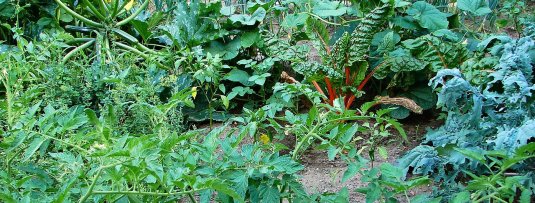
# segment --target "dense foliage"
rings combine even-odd
[[[411,167],[413,174],[435,174],[437,180],[443,180],[447,188],[459,176],[471,174],[466,171],[485,171],[492,172],[492,168],[485,165],[485,158],[480,155],[500,153],[498,157],[520,156],[517,150],[531,142],[535,139],[534,110],[532,91],[535,87],[533,81],[533,68],[535,52],[534,45],[535,37],[529,27],[525,33],[525,37],[518,39],[512,39],[508,37],[491,37],[481,42],[477,47],[483,52],[490,52],[491,56],[495,57],[490,67],[492,71],[479,78],[482,82],[473,86],[469,81],[473,78],[465,78],[458,69],[450,69],[442,70],[430,81],[430,85],[437,90],[440,84],[437,104],[447,112],[447,117],[444,125],[437,129],[428,132],[422,145],[415,148],[398,161],[404,167]],[[525,171],[533,170],[533,161],[527,161],[522,164],[515,166],[516,170]],[[507,187],[520,187],[529,190],[532,180],[529,176],[519,177],[526,185],[520,186],[510,185]],[[478,157],[465,156],[468,152]],[[487,60],[491,57],[482,59]]]
[[[0,157],[0,202],[11,202],[351,202],[361,193],[366,202],[531,202],[535,196],[535,96],[535,33],[531,2],[518,0],[404,1],[400,0],[344,1],[314,0],[250,1],[94,0],[0,0]],[[309,165],[301,159],[312,150],[322,153],[330,161],[336,160],[344,164],[339,183],[357,180],[366,185],[355,190],[344,187],[338,192],[314,192],[301,182],[301,172]],[[402,123],[413,118],[424,124],[429,118],[443,120],[443,124],[423,135],[408,134]],[[394,155],[389,150],[393,141],[408,146],[422,135],[421,144],[409,150],[394,163],[381,163]],[[432,193],[414,192],[416,187],[433,187]]]

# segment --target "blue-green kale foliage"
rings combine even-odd
[[[449,182],[455,179],[464,170],[483,172],[482,166],[464,156],[453,148],[463,148],[475,151],[481,151],[504,150],[508,155],[512,155],[517,148],[535,140],[535,98],[532,93],[535,89],[533,71],[535,60],[535,34],[527,31],[525,36],[517,40],[502,36],[489,38],[481,43],[479,48],[490,57],[498,57],[499,61],[486,77],[487,82],[477,85],[471,84],[467,78],[457,69],[447,69],[439,71],[429,84],[438,94],[437,105],[448,114],[444,125],[434,130],[429,130],[422,144],[410,151],[399,160],[399,164],[408,172],[421,175],[432,174],[438,180]]]

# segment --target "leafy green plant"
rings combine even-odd
[[[465,46],[454,33],[447,30],[439,30],[427,35],[425,35],[412,39],[408,39],[401,42],[401,46],[393,46],[397,43],[393,36],[393,31],[388,32],[377,45],[379,51],[383,48],[384,55],[380,65],[381,66],[374,75],[375,78],[382,79],[387,82],[387,86],[385,90],[388,95],[399,96],[403,96],[413,100],[425,110],[433,108],[436,102],[436,98],[430,88],[420,84],[424,83],[439,70],[455,67],[459,67],[471,55]],[[392,115],[399,119],[406,118],[409,114],[409,110],[405,108],[398,108]],[[390,49],[380,47],[392,47]]]
[[[8,44],[16,44],[17,40],[15,39],[11,29],[14,28],[20,28],[24,32],[20,33],[29,39],[39,38],[39,35],[48,28],[56,28],[57,24],[54,22],[54,18],[58,17],[62,21],[68,21],[70,20],[69,16],[63,18],[54,11],[55,7],[54,1],[24,0],[4,0],[0,2],[0,21],[2,22],[0,25],[0,41],[4,41]]]
[[[398,202],[396,195],[402,194],[407,202],[433,202],[437,203],[440,202],[441,198],[431,198],[424,194],[419,195],[409,199],[409,191],[414,188],[429,184],[431,180],[426,176],[414,178],[410,180],[404,180],[405,176],[403,172],[403,169],[392,165],[388,163],[384,163],[378,168],[372,168],[363,172],[363,182],[368,182],[368,186],[355,190],[366,195],[366,202],[371,203],[380,200],[384,202]]]
[[[303,23],[292,23],[296,25],[303,24],[304,32],[316,49],[321,58],[321,63],[296,58],[292,62],[292,68],[297,72],[305,76],[305,79],[311,82],[319,93],[329,96],[327,101],[330,105],[334,105],[334,101],[342,95],[345,108],[349,108],[357,96],[362,95],[361,91],[376,70],[373,70],[367,74],[368,68],[367,56],[373,35],[381,28],[383,23],[392,12],[393,7],[391,1],[375,9],[369,13],[360,21],[360,25],[351,34],[346,31],[336,40],[332,46],[329,45],[330,34],[327,30],[325,21],[310,13],[310,17],[298,18]],[[324,80],[327,87],[327,93],[326,95],[318,83],[319,80]]]
[[[162,34],[159,38],[170,47],[168,54],[175,63],[175,69],[183,72],[186,77],[194,79],[191,85],[198,87],[199,96],[196,100],[197,108],[192,110],[186,109],[189,119],[193,121],[215,120],[223,121],[229,118],[228,111],[242,106],[238,104],[243,102],[245,106],[252,107],[259,104],[256,98],[264,98],[270,95],[271,76],[276,75],[270,73],[276,60],[272,58],[259,58],[264,49],[263,40],[261,36],[262,23],[274,2],[252,2],[244,6],[245,10],[237,10],[235,5],[224,6],[220,3],[208,2],[193,2],[189,4],[185,2],[176,3],[172,19],[158,28]],[[209,56],[218,60],[219,65],[216,72],[205,68],[202,64]],[[214,72],[214,82],[203,80],[201,75],[210,72]],[[220,102],[214,103],[212,102],[216,97]],[[178,50],[179,54],[175,54]]]
[[[444,125],[436,130],[430,130],[427,134],[423,144],[408,152],[399,162],[407,171],[411,169],[413,174],[433,174],[437,180],[444,180],[445,188],[464,173],[461,169],[466,168],[476,171],[482,167],[482,163],[467,162],[465,156],[454,149],[459,148],[479,151],[504,150],[508,156],[514,155],[515,150],[531,142],[533,127],[533,101],[531,92],[533,88],[532,77],[532,66],[533,35],[514,40],[508,39],[500,43],[496,38],[489,38],[496,43],[491,47],[486,40],[480,44],[482,48],[493,50],[492,54],[500,57],[499,62],[493,68],[493,72],[484,77],[487,82],[476,85],[470,84],[457,69],[448,69],[439,71],[436,77],[431,80],[429,84],[436,89],[441,85],[438,95],[438,105],[447,111],[447,117]]]
[[[510,174],[506,173],[515,166],[521,164],[530,159],[535,158],[535,143],[531,143],[517,148],[513,156],[504,151],[473,151],[466,149],[455,148],[455,150],[474,161],[485,166],[487,174],[477,175],[469,171],[464,171],[471,179],[466,186],[467,191],[456,194],[453,200],[455,202],[484,202],[489,201],[512,202],[530,202],[535,190],[535,184],[533,184],[531,174],[522,175],[517,173]],[[517,195],[520,191],[520,196]]]
[[[203,131],[191,131],[181,135],[175,131],[145,135],[122,133],[114,127],[121,121],[111,106],[98,115],[95,111],[77,106],[67,109],[58,109],[48,106],[41,110],[39,101],[29,108],[14,124],[7,125],[5,132],[2,136],[0,153],[7,158],[0,161],[4,170],[0,174],[0,181],[4,187],[0,191],[0,198],[5,202],[28,201],[113,201],[173,201],[188,196],[194,201],[194,194],[199,194],[202,202],[211,200],[217,190],[217,201],[236,201],[241,202],[245,199],[256,201],[272,202],[284,198],[290,199],[306,195],[294,174],[303,168],[289,157],[265,153],[259,145],[241,145],[236,136],[222,137],[227,125],[217,128],[203,136]],[[191,92],[185,92],[170,99],[166,105],[156,107],[163,112],[179,103],[190,102]],[[10,181],[14,178],[21,181],[16,182]],[[21,152],[24,156],[18,157]]]
[[[149,60],[151,55],[158,54],[153,50],[140,43],[138,39],[125,31],[121,27],[131,23],[148,5],[150,1],[146,0],[134,11],[130,13],[135,1],[133,0],[126,1],[114,0],[107,2],[100,0],[91,1],[87,0],[82,1],[79,5],[73,6],[76,8],[71,8],[60,0],[55,0],[59,7],[74,18],[84,26],[72,25],[65,26],[68,29],[76,32],[85,33],[90,37],[79,37],[71,41],[72,44],[82,44],[77,47],[69,51],[62,60],[65,63],[78,52],[95,45],[95,53],[98,59],[104,61],[113,60],[113,56],[111,50],[111,45],[136,54],[144,59]],[[154,61],[161,68],[170,69],[157,61]],[[84,13],[77,13],[77,7]]]
[[[520,34],[520,33],[522,29],[521,24],[525,22],[522,21],[526,21],[525,17],[529,17],[525,15],[526,3],[525,1],[515,0],[508,0],[502,2],[502,7],[498,10],[503,13],[504,17],[500,18],[496,21],[497,25],[497,27],[502,28],[503,28],[509,25],[512,25],[516,31]]]
[[[346,110],[342,102],[337,99],[334,106],[322,103],[322,95],[311,89],[305,84],[296,82],[292,84],[279,84],[275,86],[279,88],[270,99],[271,103],[255,112],[249,112],[247,118],[232,119],[243,123],[247,122],[247,126],[239,133],[240,140],[247,135],[254,136],[256,140],[263,142],[276,152],[280,150],[289,150],[293,160],[300,160],[301,155],[311,148],[326,151],[330,161],[338,157],[349,165],[341,180],[345,182],[357,174],[368,163],[362,156],[363,151],[367,150],[373,165],[377,151],[383,157],[387,157],[386,150],[381,145],[386,138],[391,137],[390,128],[397,130],[403,139],[407,139],[404,130],[398,122],[385,116],[391,109],[381,110],[376,113],[367,111],[372,104],[364,105],[358,116],[354,110]],[[287,103],[277,104],[276,101],[290,100],[304,96],[313,104],[308,113],[302,114],[292,111],[296,107]],[[296,143],[291,146],[282,145],[276,141],[286,139],[290,136],[295,136]],[[284,111],[283,117],[269,114],[271,109],[278,109],[274,112]],[[357,123],[356,121],[362,122],[362,124]],[[263,138],[260,136],[268,136]]]

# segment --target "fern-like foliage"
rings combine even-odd
[[[458,69],[441,69],[429,83],[435,90],[439,90],[437,106],[441,107],[448,115],[444,125],[435,130],[430,130],[423,141],[423,145],[412,150],[399,160],[400,165],[407,169],[412,168],[414,174],[433,174],[436,178],[449,182],[464,170],[468,170],[484,172],[486,169],[474,161],[467,161],[469,158],[452,149],[463,148],[475,151],[505,150],[506,154],[511,155],[520,147],[535,139],[535,99],[532,93],[535,89],[533,71],[535,60],[531,55],[535,50],[535,36],[531,35],[518,39],[499,40],[489,47],[487,42],[483,40],[485,50],[492,52],[490,57],[499,57],[499,61],[493,68],[492,73],[485,75],[483,81],[489,82],[471,84]],[[446,171],[443,166],[451,166],[452,170]],[[427,157],[429,153],[436,158]],[[496,51],[498,46],[501,51]]]

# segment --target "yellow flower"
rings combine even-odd
[[[191,91],[193,92],[191,94],[194,99],[196,98],[197,94],[197,87],[192,87]]]
[[[129,10],[133,7],[134,3],[134,0],[130,0],[125,6],[124,8],[127,10]]]
[[[262,143],[264,144],[268,144],[270,141],[270,139],[268,135],[266,134],[261,134],[260,138],[259,138]]]

